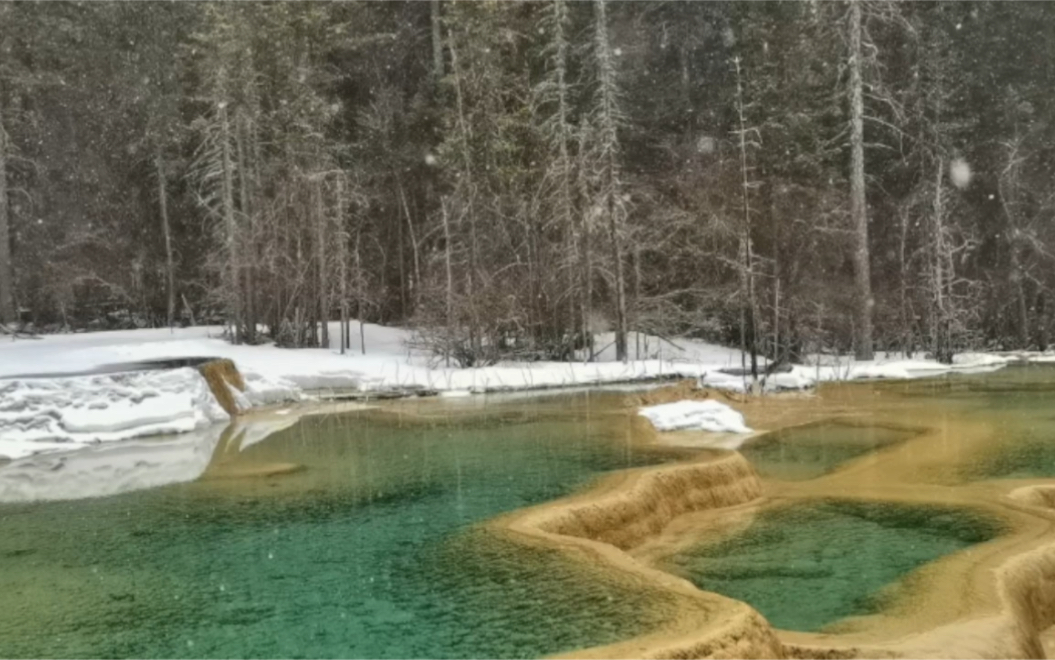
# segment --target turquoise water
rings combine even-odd
[[[990,434],[987,444],[978,451],[964,457],[964,461],[954,469],[963,480],[1035,478],[1055,477],[1055,408],[1051,405],[1055,398],[1055,365],[1048,364],[1016,365],[983,375],[956,374],[938,378],[914,381],[877,383],[875,387],[884,392],[915,400],[934,401],[933,413],[975,425]],[[941,419],[939,415],[936,420],[940,427]]]
[[[0,508],[0,657],[432,657],[532,657],[624,639],[657,624],[649,594],[610,583],[601,571],[572,562],[556,553],[513,544],[473,524],[504,512],[566,494],[609,470],[669,460],[665,453],[636,451],[620,428],[589,414],[588,397],[566,402],[577,409],[563,416],[523,402],[515,415],[486,415],[409,426],[366,414],[305,421],[244,451],[236,460],[298,463],[306,469],[280,477],[200,482],[99,499]]]
[[[965,462],[958,471],[965,478],[971,480],[998,478],[1040,478],[1055,477],[1055,409],[1051,406],[1055,398],[1055,364],[1012,366],[984,376],[963,376],[893,385],[889,387],[910,396],[931,396],[938,400],[962,420],[975,421],[992,432],[988,446]]]
[[[969,479],[990,479],[994,478],[1025,479],[1055,477],[1055,424],[1042,420],[1035,424],[1015,425],[1020,427],[1013,430],[1003,429],[999,433],[1009,435],[1010,439],[1000,442],[984,452],[974,460],[964,465],[961,471],[962,475]]]
[[[781,430],[763,435],[749,441],[739,450],[754,466],[761,476],[785,480],[805,480],[819,477],[834,470],[844,463],[860,456],[906,440],[914,435],[912,431],[862,425],[853,425],[834,422],[825,422]]]
[[[995,537],[1001,530],[999,524],[972,512],[952,508],[843,501],[816,502],[763,511],[746,530],[714,543],[697,546],[670,558],[670,568],[705,589],[747,602],[760,611],[777,628],[814,632],[843,617],[873,613],[881,604],[878,597],[882,588],[929,561]]]

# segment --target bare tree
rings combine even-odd
[[[171,328],[174,324],[175,305],[176,293],[173,248],[171,230],[169,219],[168,208],[167,180],[165,172],[165,165],[160,145],[157,146],[155,156],[155,170],[157,179],[159,212],[164,242],[165,256],[166,296],[166,323]]]
[[[11,241],[8,178],[8,160],[11,148],[11,141],[7,131],[6,111],[9,91],[6,78],[7,71],[0,71],[0,325],[15,322],[17,318],[14,299],[14,272],[11,251]],[[0,57],[8,58],[10,52],[11,38],[10,32],[6,28],[0,40]],[[4,6],[0,11],[0,18],[7,18],[12,6]],[[7,65],[3,61],[0,65]]]
[[[220,155],[222,196],[221,203],[226,249],[226,288],[225,295],[229,316],[229,321],[233,327],[233,335],[235,343],[240,343],[243,337],[242,324],[239,266],[238,227],[233,195],[234,181],[234,165],[231,154],[231,130],[228,112],[228,101],[222,98],[217,104],[216,117]]]
[[[597,70],[597,83],[594,102],[594,112],[598,135],[595,156],[598,170],[596,205],[598,211],[605,218],[614,272],[615,342],[617,360],[625,362],[628,358],[628,322],[624,265],[624,237],[626,230],[626,212],[621,175],[619,129],[624,120],[619,104],[619,92],[614,54],[608,34],[606,0],[595,0],[595,22],[594,47]]]
[[[854,239],[853,256],[855,279],[854,347],[856,360],[873,360],[872,313],[874,305],[871,286],[869,236],[865,181],[864,138],[864,86],[862,74],[863,59],[862,32],[862,0],[850,0],[849,23],[849,92],[851,112],[851,219]]]
[[[14,300],[14,274],[11,256],[10,220],[9,208],[7,174],[7,158],[10,144],[3,117],[4,95],[3,81],[0,77],[0,324],[13,323],[16,319]],[[0,52],[7,52],[7,48],[0,48]]]
[[[431,39],[433,62],[433,67],[432,71],[434,79],[438,81],[443,78],[444,74],[443,44],[442,35],[442,20],[440,0],[430,0],[430,13]]]
[[[757,350],[758,334],[756,317],[757,307],[755,296],[755,260],[752,242],[752,210],[750,202],[751,189],[758,187],[758,183],[751,180],[748,162],[748,148],[757,144],[750,136],[757,136],[757,130],[747,126],[744,111],[744,103],[740,60],[737,56],[734,60],[736,80],[736,104],[738,116],[738,129],[733,133],[737,136],[740,159],[742,218],[739,232],[739,260],[741,311],[741,351],[750,357],[750,374],[752,378],[752,390],[757,389],[758,381],[758,367]]]
[[[582,229],[576,219],[575,194],[575,166],[572,155],[574,128],[571,122],[571,84],[568,79],[569,42],[567,34],[569,18],[567,0],[552,0],[548,5],[544,21],[551,38],[545,49],[548,56],[546,77],[535,88],[535,102],[539,107],[536,115],[545,117],[540,127],[547,140],[550,153],[547,168],[541,180],[551,208],[551,221],[563,238],[563,256],[567,282],[565,294],[568,306],[567,329],[570,338],[577,324],[581,326],[583,346],[588,345],[587,334],[586,305],[581,302],[580,279],[576,272],[579,267],[581,242],[577,236]]]

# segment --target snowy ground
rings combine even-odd
[[[248,383],[242,405],[257,406],[302,399],[327,390],[379,391],[425,389],[453,396],[475,393],[644,381],[661,377],[694,377],[711,386],[741,391],[747,383],[743,377],[724,374],[719,369],[742,366],[740,351],[692,340],[663,341],[654,337],[632,336],[629,343],[633,359],[628,365],[614,361],[610,335],[598,337],[598,346],[608,346],[594,363],[515,363],[468,369],[446,368],[427,356],[406,349],[407,330],[367,324],[365,330],[366,355],[359,353],[357,326],[353,326],[354,349],[342,356],[335,348],[288,350],[267,346],[232,346],[219,338],[219,328],[158,329],[47,336],[37,340],[0,338],[0,456],[11,458],[151,435],[201,431],[228,417],[216,404],[199,374],[192,369],[55,378],[18,378],[19,374],[82,371],[109,364],[152,359],[213,356],[233,359]],[[850,360],[820,359],[768,378],[768,389],[801,389],[822,381],[868,378],[909,378],[934,375],[954,370],[996,369],[1014,357],[976,354],[959,356],[952,367],[921,359],[907,360],[891,354],[870,363],[855,363]],[[337,323],[329,333],[337,342]]]

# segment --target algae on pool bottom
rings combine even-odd
[[[848,461],[906,440],[917,432],[909,429],[887,428],[870,425],[858,425],[836,422],[823,422],[788,428],[765,434],[747,441],[739,450],[763,477],[787,480],[801,480],[815,478],[832,471]]]
[[[307,466],[303,471],[271,479],[212,480],[101,499],[0,507],[0,608],[0,657],[526,657],[612,641],[656,625],[647,596],[583,571],[554,552],[520,546],[473,529],[473,524],[502,512],[563,495],[605,471],[668,459],[666,454],[640,450],[609,430],[610,420],[590,421],[586,414],[510,424],[488,415],[451,423],[403,424],[370,414],[307,420],[245,451],[242,457],[263,462],[290,461]]]
[[[942,556],[994,538],[1002,531],[999,523],[969,511],[944,507],[836,500],[800,503],[762,511],[748,527],[718,541],[689,548],[666,560],[672,570],[705,589],[744,601],[759,610],[775,628],[816,632],[844,617],[877,612],[881,590],[919,566]]]

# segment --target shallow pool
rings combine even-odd
[[[747,457],[762,476],[786,480],[804,480],[819,477],[836,469],[843,464],[855,458],[901,442],[915,435],[916,431],[868,425],[857,425],[839,422],[823,422],[780,430],[752,439],[740,448],[740,452]]]
[[[303,467],[293,474],[249,479],[206,478],[195,483],[100,499],[0,507],[0,657],[532,657],[624,639],[658,623],[646,595],[609,582],[601,571],[578,565],[552,551],[521,547],[473,525],[496,514],[561,496],[609,470],[668,460],[665,452],[635,450],[624,419],[604,418],[584,394],[571,400],[568,414],[554,413],[552,405],[519,403],[516,410],[413,421],[373,413],[307,420],[241,452],[220,447],[212,463],[294,463]]]
[[[747,528],[715,542],[698,545],[668,558],[668,568],[694,582],[698,587],[744,601],[759,610],[776,628],[814,632],[843,617],[875,612],[880,604],[876,597],[883,588],[925,563],[998,536],[1002,529],[999,523],[970,511],[952,508],[833,500],[793,505],[763,511]]]

